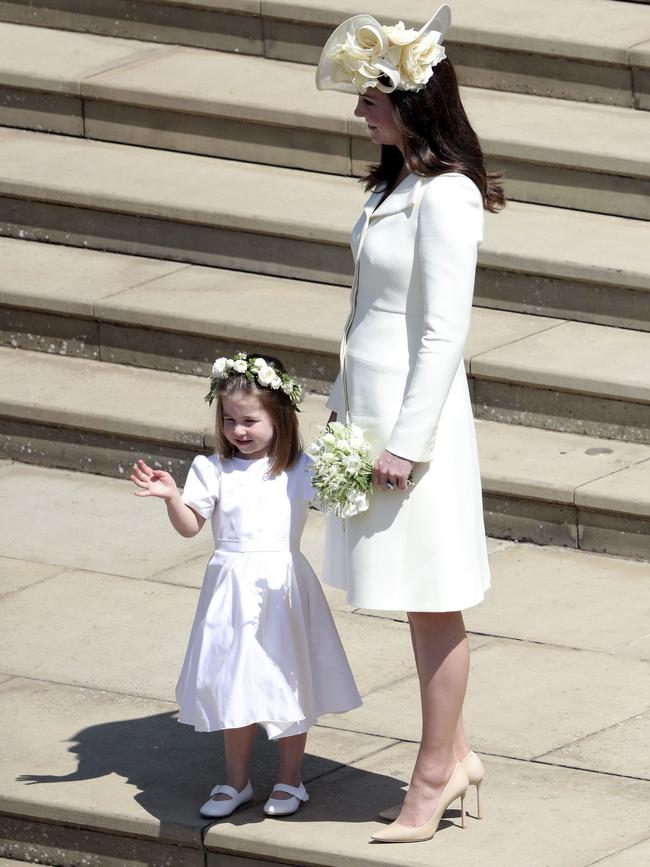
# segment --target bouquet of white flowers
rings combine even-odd
[[[308,447],[307,452],[313,460],[312,474],[313,484],[318,493],[320,503],[326,511],[330,511],[339,517],[348,518],[368,509],[369,502],[368,496],[372,489],[372,474],[373,464],[369,457],[371,446],[365,438],[363,430],[355,424],[345,425],[339,422],[331,422],[325,427],[320,428],[318,438]]]

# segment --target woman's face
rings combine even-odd
[[[388,94],[381,91],[374,87],[369,87],[365,94],[359,94],[357,105],[354,111],[355,116],[365,119],[367,124],[370,137],[375,144],[388,145],[393,145],[401,148],[402,142],[402,137],[396,125],[393,115],[393,104]]]

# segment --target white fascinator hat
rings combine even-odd
[[[381,25],[372,15],[362,14],[351,17],[338,26],[330,36],[322,51],[316,72],[316,85],[319,90],[333,90],[353,94],[364,93],[370,87],[376,87],[387,94],[397,89],[417,91],[423,88],[433,73],[433,68],[446,57],[445,49],[441,44],[451,23],[451,11],[449,5],[443,5],[420,30],[406,28],[401,20],[394,26]]]

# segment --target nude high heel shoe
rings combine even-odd
[[[473,785],[476,787],[477,799],[477,818],[481,819],[479,789],[485,774],[485,768],[480,758],[474,751],[470,751],[460,763],[467,774],[470,786]],[[402,805],[401,803],[379,811],[379,818],[393,822],[401,812]]]
[[[477,818],[481,820],[480,797],[480,787],[485,775],[485,768],[479,756],[474,751],[470,751],[466,757],[462,760],[462,765],[468,776],[469,784],[476,786],[477,812]]]
[[[445,811],[457,798],[461,798],[461,822],[463,829],[465,825],[465,815],[464,800],[470,782],[460,762],[456,762],[453,772],[443,790],[430,820],[421,826],[413,827],[402,825],[396,821],[383,830],[371,835],[373,840],[384,843],[399,842],[418,842],[431,839],[436,831]]]

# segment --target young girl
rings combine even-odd
[[[199,532],[207,518],[211,520],[216,549],[208,563],[185,659],[176,691],[180,720],[200,731],[224,730],[227,784],[215,786],[200,811],[205,818],[225,817],[252,798],[249,768],[257,723],[265,727],[269,739],[281,739],[278,781],[263,810],[270,816],[293,814],[309,797],[300,779],[307,732],[321,714],[345,712],[362,704],[319,580],[300,551],[300,539],[314,492],[309,480],[309,458],[301,451],[296,412],[301,388],[289,378],[279,360],[239,355],[215,361],[207,401],[217,400],[216,455],[195,457],[181,498],[171,474],[153,469],[140,460],[130,478],[139,487],[136,496],[155,496],[164,499],[170,521],[179,534],[189,538]]]

